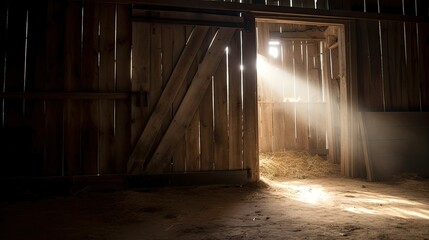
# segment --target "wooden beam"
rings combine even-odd
[[[223,27],[244,28],[245,24],[243,18],[236,14],[236,16],[206,13],[186,12],[159,11],[150,9],[133,9],[132,16],[133,21],[153,22],[170,23],[179,24],[212,26]]]
[[[86,2],[108,3],[127,4],[133,4],[134,8],[155,7],[164,7],[165,9],[172,8],[176,11],[191,11],[198,12],[204,10],[210,12],[220,13],[231,12],[246,12],[254,14],[258,17],[263,16],[270,16],[271,18],[282,17],[306,17],[313,18],[336,19],[350,20],[361,19],[383,20],[413,22],[429,22],[429,17],[411,16],[406,16],[398,14],[361,12],[360,11],[340,10],[318,9],[304,8],[281,6],[271,6],[255,4],[249,4],[226,2],[205,1],[195,0],[182,1],[172,0],[86,0]],[[73,0],[77,2],[81,0]]]
[[[176,95],[181,86],[185,81],[186,75],[190,68],[198,52],[208,30],[208,27],[196,27],[189,42],[185,47],[174,69],[164,90],[161,95],[152,115],[151,115],[145,128],[129,158],[127,168],[128,173],[132,173],[136,174],[141,172],[143,164],[152,148],[156,137],[159,133],[163,122],[162,120],[166,118]]]
[[[126,99],[130,97],[131,93],[127,92],[5,92],[0,94],[0,99],[25,99],[44,100],[81,99],[94,100],[99,99],[108,99],[115,100]]]
[[[309,31],[297,32],[281,32],[283,33],[277,32],[270,32],[270,38],[273,39],[278,39],[297,40],[324,40],[325,36],[323,31],[313,30],[307,30]]]
[[[236,29],[224,28],[219,29],[211,46],[206,54],[195,75],[188,90],[171,123],[156,150],[153,156],[144,170],[144,172],[152,174],[160,172],[171,157],[173,150],[173,148],[183,136],[201,102],[212,79],[212,75],[216,70],[218,65],[225,53],[225,50]]]

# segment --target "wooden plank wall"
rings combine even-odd
[[[243,73],[244,66],[242,54],[242,31],[237,29],[216,71],[207,77],[211,78],[211,83],[201,103],[183,137],[175,146],[173,155],[170,161],[170,165],[163,169],[165,173],[178,172],[212,171],[217,170],[239,170],[244,169],[244,160],[245,148],[243,142],[244,133],[243,125],[246,118],[243,114],[243,97],[250,94],[243,90]],[[133,23],[133,78],[132,83],[134,92],[142,88],[147,97],[141,105],[132,105],[133,122],[132,127],[132,148],[136,143],[137,139],[141,134],[165,85],[171,74],[195,26],[191,25],[178,25],[166,23],[152,23],[140,21]],[[165,132],[178,108],[216,32],[218,28],[212,27],[206,36],[199,36],[204,38],[202,45],[186,77],[184,88],[179,90],[172,104],[170,117],[163,120],[164,124],[160,132]],[[155,141],[154,149],[161,140],[162,133]],[[159,75],[158,68],[163,69]],[[161,81],[156,78],[161,77]],[[251,129],[255,129],[254,124]]]
[[[269,52],[270,31],[279,31],[280,27],[287,29],[287,24],[278,24],[262,22],[258,22],[257,26],[258,32],[258,78],[259,140],[259,151],[266,152],[293,150],[304,150],[314,153],[326,154],[326,103],[323,98],[321,58],[320,51],[320,41],[310,40],[283,40],[276,45],[271,46],[278,49],[280,55],[276,58],[270,56]]]
[[[1,70],[2,93],[43,93],[34,98],[2,98],[1,140],[0,149],[2,160],[7,166],[1,168],[1,176],[59,176],[124,174],[130,148],[130,103],[128,99],[103,99],[96,97],[83,97],[78,93],[126,93],[130,92],[131,16],[131,7],[126,5],[88,3],[48,0],[43,1],[31,1],[3,3],[1,10],[2,41]],[[73,93],[74,98],[67,99],[61,96],[64,93]],[[45,92],[55,97],[44,97]]]

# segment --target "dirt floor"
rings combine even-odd
[[[241,186],[220,186],[153,188],[137,189],[109,192],[98,192],[84,191],[72,196],[37,196],[11,201],[0,201],[0,239],[239,239],[429,239],[429,181],[416,178],[399,178],[394,181],[383,183],[369,183],[363,180],[341,178],[333,166],[325,165],[331,170],[327,171],[328,175],[314,177],[310,174],[299,178],[295,178],[265,174],[260,183]]]

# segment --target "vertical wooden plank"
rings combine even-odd
[[[406,32],[405,45],[406,43],[406,60],[405,77],[404,81],[408,87],[407,97],[408,95],[408,111],[420,111],[420,90],[421,80],[419,76],[419,69],[418,67],[419,63],[418,54],[417,27],[415,23],[405,23],[404,25]]]
[[[308,148],[308,104],[306,103],[296,103],[296,149],[299,150],[307,150]]]
[[[150,40],[148,36],[150,35],[150,26],[148,23],[134,22],[132,24],[132,65],[132,77],[131,88],[133,92],[142,92],[142,96],[138,97],[133,97],[131,103],[131,123],[131,147],[135,146],[140,136],[149,117],[148,108],[149,78],[150,58],[149,52],[150,48]]]
[[[370,60],[369,58],[370,66],[370,83],[369,81],[370,89],[370,93],[371,103],[370,107],[371,111],[384,111],[384,99],[383,82],[381,70],[382,70],[381,61],[381,55],[380,40],[378,22],[376,21],[369,21],[366,23],[368,27],[367,29],[368,33],[368,45]]]
[[[285,142],[286,129],[285,128],[286,125],[285,120],[285,111],[284,106],[285,104],[280,102],[276,102],[272,104],[272,146],[273,146],[272,150],[275,152],[284,151],[286,143]]]
[[[174,152],[172,159],[173,167],[173,172],[186,172],[186,159],[185,161],[186,155],[186,143],[183,141],[180,142],[182,143],[178,143],[175,147]]]
[[[150,69],[150,90],[148,96],[148,101],[149,113],[153,113],[152,112],[158,101],[163,89],[162,87],[163,83],[162,78],[162,61],[161,63],[162,55],[162,50],[161,39],[162,29],[160,24],[151,24],[150,33],[150,64],[151,62]]]
[[[214,162],[214,152],[213,145],[214,147],[213,130],[213,105],[212,98],[213,100],[212,91],[212,85],[210,84],[202,101],[200,105],[199,112],[201,128],[201,163],[200,170],[203,171],[213,170]]]
[[[242,44],[243,54],[243,119],[244,159],[244,163],[245,169],[248,169],[249,173],[248,178],[249,182],[254,182],[259,180],[258,140],[257,138],[258,134],[257,111],[257,85],[256,62],[256,43],[255,20],[254,16],[250,15],[245,15],[246,20],[250,23],[249,28],[243,31],[243,40]]]
[[[194,171],[199,171],[200,169],[200,139],[199,141],[200,135],[200,129],[199,112],[197,111],[194,116],[185,134],[185,139],[186,139],[185,143],[186,147],[186,171],[190,172]]]
[[[259,151],[262,152],[270,152],[274,151],[273,144],[273,103],[263,102],[258,103],[259,109],[259,122],[258,120],[259,126]]]
[[[7,33],[8,12],[9,4],[8,2],[4,1],[3,0],[0,4],[0,56],[0,82],[3,86],[4,81],[4,68],[6,53]],[[3,99],[1,99],[1,104],[0,109],[3,114]],[[1,119],[1,123],[3,126],[3,119]],[[3,92],[3,88],[4,87],[2,87],[1,92]]]
[[[418,29],[419,35],[419,65],[420,69],[421,87],[421,97],[422,111],[429,111],[429,80],[428,82],[429,76],[429,24],[419,23]]]
[[[268,54],[269,46],[269,38],[270,40],[269,31],[269,23],[259,22],[257,24],[258,33],[257,38],[257,47],[258,61],[262,66],[266,66],[270,61],[269,52]],[[260,69],[262,70],[258,74],[258,101],[263,102],[271,102],[271,85],[270,83],[271,79],[266,75],[268,74],[263,74],[264,69]]]
[[[315,102],[314,107],[316,114],[316,121],[313,121],[313,126],[314,124],[317,130],[316,135],[317,133],[317,152],[320,153],[325,153],[326,151],[327,146],[326,142],[327,130],[327,112],[326,103],[316,103]]]
[[[24,89],[25,64],[26,64],[25,60],[26,48],[25,50],[26,33],[27,8],[22,6],[22,4],[14,3],[9,4],[8,12],[6,40],[6,62],[4,57],[2,60],[6,65],[2,71],[5,70],[5,73],[3,72],[5,78],[2,87],[6,92],[22,92]],[[4,119],[4,126],[8,128],[19,127],[23,122],[23,100],[9,99],[5,100]]]
[[[382,33],[383,55],[383,64],[385,88],[385,93],[386,111],[406,111],[408,108],[408,95],[407,97],[408,87],[404,78],[405,58],[403,24],[395,22],[382,22]]]
[[[319,42],[311,41],[313,42],[307,41],[307,58],[306,58],[308,73],[308,81],[309,103],[308,107],[309,111],[308,116],[309,125],[308,142],[308,147],[310,151],[317,149],[318,142],[317,133],[318,129],[317,127],[320,120],[318,112],[318,108],[317,103],[322,101],[321,87],[319,76],[319,70],[317,65],[316,60],[318,56],[318,50]]]
[[[242,149],[243,151],[242,128],[242,109],[241,66],[241,54],[240,31],[236,31],[230,43],[229,50],[229,158],[230,162],[229,169],[243,169],[243,156]]]
[[[324,50],[324,54],[323,56],[325,64],[325,70],[324,70],[326,82],[328,111],[328,120],[327,124],[328,130],[328,138],[329,160],[334,163],[340,163],[341,155],[340,149],[341,143],[340,136],[341,132],[340,121],[340,108],[339,104],[340,94],[340,89],[339,83],[337,79],[333,77],[335,73],[336,74],[338,74],[338,67],[333,66],[333,60],[338,56],[337,52],[328,50],[325,45]],[[334,74],[330,69],[335,70]]]
[[[361,91],[360,96],[361,100],[360,105],[362,111],[384,111],[384,100],[383,81],[381,73],[381,54],[378,23],[377,21],[365,21],[358,21],[357,28],[359,32],[358,37],[362,38],[358,43],[358,48],[361,49],[358,53],[358,61],[363,70],[358,72],[358,77],[363,80],[359,82]]]
[[[271,74],[268,69],[274,69],[274,64],[275,62],[269,54],[270,28],[276,28],[273,24],[262,22],[256,23],[257,29],[257,58],[259,70],[257,73],[258,75],[257,89],[258,95],[258,123],[260,127],[258,129],[259,151],[264,152],[269,152],[273,151],[273,90],[273,85],[274,81],[270,74]]]
[[[228,170],[229,166],[229,149],[228,126],[227,98],[227,82],[226,75],[227,77],[226,64],[226,53],[218,67],[214,75],[214,142],[215,164],[216,170]]]
[[[285,127],[284,137],[284,148],[287,150],[295,150],[295,104],[291,101],[295,101],[294,61],[294,49],[293,41],[286,41],[283,46],[283,65],[282,69],[284,69],[286,74],[283,83],[283,94],[284,98],[283,100],[284,104],[283,111],[283,116]]]
[[[357,35],[359,39],[357,42],[358,49],[362,49],[358,53],[357,59],[362,70],[358,72],[358,76],[360,80],[358,84],[359,84],[359,103],[360,111],[367,111],[371,109],[371,94],[370,96],[371,91],[370,87],[371,79],[370,71],[371,67],[370,63],[369,42],[367,25],[367,21],[363,20],[357,20],[357,29],[358,33]]]
[[[43,1],[39,2],[32,2],[29,9],[28,33],[27,58],[26,90],[30,92],[36,92],[43,91],[47,68],[46,55],[46,43],[47,31],[46,27],[47,15],[47,1]],[[44,148],[45,149],[45,115],[44,100],[30,100],[26,102],[26,120],[32,130],[31,149],[31,161],[29,164],[31,171],[28,175],[37,176],[41,176],[43,173],[43,168],[45,156]]]
[[[302,150],[307,149],[308,145],[308,94],[307,81],[306,56],[306,41],[294,41],[294,56],[295,90],[295,101],[297,101],[295,105],[296,110],[295,115],[296,113],[295,121],[296,119],[296,149]]]
[[[295,80],[294,78],[295,84],[294,82],[295,94],[295,100],[293,101],[307,102],[308,100],[307,83],[307,75],[305,58],[306,54],[306,49],[305,42],[301,41],[294,41],[294,73]]]
[[[79,86],[81,75],[81,29],[82,7],[80,2],[68,2],[66,13],[65,52],[65,76],[64,89],[65,91],[76,92],[80,90]],[[64,159],[65,165],[64,167],[65,175],[77,175],[81,174],[80,156],[81,154],[80,132],[81,124],[80,120],[81,110],[81,101],[68,100],[65,102],[64,113]]]
[[[131,56],[132,29],[131,16],[131,6],[127,5],[119,4],[117,6],[117,27],[116,66],[116,92],[127,92],[131,90],[130,72]],[[126,173],[126,164],[130,154],[131,126],[130,120],[131,120],[131,100],[121,100],[115,102],[116,111],[115,116],[115,136],[114,141],[115,169],[115,173],[124,174]]]
[[[7,14],[7,30],[5,35],[1,37],[5,41],[4,45],[6,58],[1,59],[5,65],[2,70],[2,80],[1,92],[22,92],[25,85],[25,46],[27,9],[25,5],[16,3],[10,3]],[[22,175],[26,170],[27,163],[23,162],[28,158],[25,154],[26,148],[25,143],[26,137],[25,129],[23,128],[24,118],[23,100],[19,99],[4,99],[2,102],[2,117],[1,121],[2,127],[0,134],[1,145],[0,149],[5,159],[1,172],[8,176],[15,176]]]
[[[46,46],[49,46],[47,56],[47,74],[44,91],[62,91],[64,88],[64,52],[65,2],[49,1],[48,7],[47,41]],[[63,127],[64,123],[63,110],[63,102],[59,101],[46,101],[45,104],[46,113],[45,130],[46,135],[45,156],[45,175],[63,175],[63,163],[64,159],[63,146]]]
[[[99,7],[96,3],[85,2],[84,5],[83,33],[82,68],[82,78],[81,87],[82,91],[94,92],[98,91],[99,71],[98,65],[99,47],[99,38],[98,34],[99,24]],[[92,175],[99,174],[99,136],[98,138],[99,128],[98,124],[99,120],[99,109],[97,101],[93,100],[82,101],[81,124],[81,158],[83,170],[83,174],[88,175]]]
[[[100,30],[99,41],[99,68],[98,91],[103,92],[114,92],[115,88],[115,42],[115,24],[116,4],[100,4],[99,7]],[[113,143],[114,137],[114,100],[98,100],[99,114],[98,124],[99,128],[98,138],[99,144],[99,174],[108,174],[115,173],[116,164],[114,160],[114,147]]]

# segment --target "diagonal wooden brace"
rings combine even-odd
[[[137,143],[131,154],[127,164],[127,170],[128,174],[142,174],[144,163],[153,147],[156,137],[160,133],[163,121],[170,113],[171,106],[179,90],[183,84],[186,84],[185,81],[187,74],[197,54],[208,31],[208,27],[200,26],[196,26],[177,63],[163,91],[157,104],[144,129],[143,132],[139,138]]]
[[[174,146],[182,139],[184,134],[200,104],[212,79],[211,76],[216,70],[221,60],[225,54],[225,50],[236,30],[229,28],[220,28],[215,36],[211,46],[201,62],[188,90],[167,130],[146,168],[143,172],[153,174],[160,173],[172,155]]]

